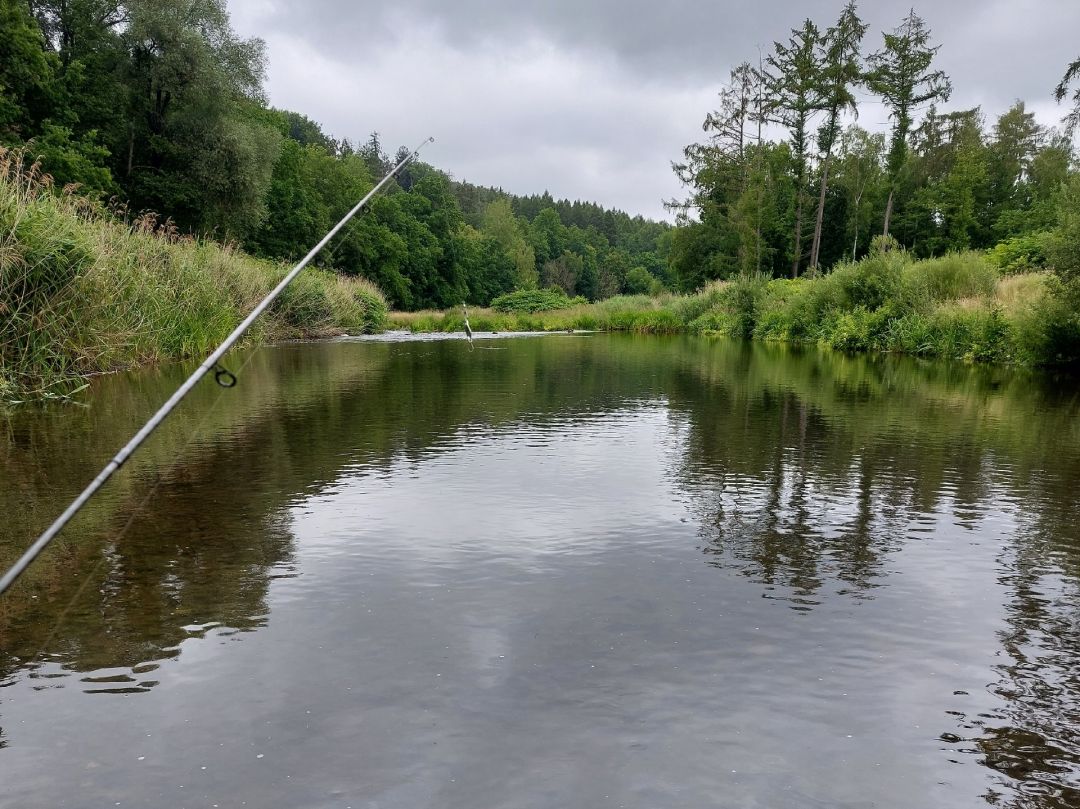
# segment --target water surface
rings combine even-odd
[[[471,809],[478,807],[1025,807],[1051,809],[1080,806],[1080,425],[1075,383],[1016,371],[676,338],[557,334],[498,341],[354,341],[276,346],[235,358],[241,385],[228,392],[206,383],[0,607],[0,807],[315,807]],[[10,559],[42,529],[181,379],[184,367],[99,379],[85,406],[15,411],[0,421],[0,558]]]

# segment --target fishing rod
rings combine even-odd
[[[387,173],[290,271],[282,280],[226,338],[186,380],[62,513],[0,578],[0,595],[7,591],[70,521],[180,403],[200,380],[212,370],[219,385],[226,388],[235,386],[238,378],[219,364],[221,359],[245,333],[255,321],[280,295],[299,274],[356,214],[364,210],[367,203],[405,167],[419,157],[420,150],[435,139],[428,137]]]

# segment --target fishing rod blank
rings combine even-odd
[[[362,211],[370,200],[406,166],[418,157],[420,150],[435,139],[429,137],[404,158],[333,227],[229,335],[186,380],[65,510],[0,578],[0,595],[12,585],[91,498],[128,459],[210,370],[214,370],[217,381],[226,388],[236,384],[236,377],[219,366],[219,362],[256,320],[344,226],[358,213]]]

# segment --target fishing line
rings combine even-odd
[[[377,183],[289,272],[278,284],[188,378],[98,474],[94,479],[0,578],[0,594],[6,592],[72,519],[156,429],[206,374],[212,370],[219,385],[231,388],[236,382],[236,376],[220,365],[221,359],[238,341],[256,320],[280,295],[299,274],[358,212],[365,210],[367,203],[406,166],[419,157],[420,150],[435,139],[429,138],[420,144]]]

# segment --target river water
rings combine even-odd
[[[364,340],[274,346],[233,358],[241,384],[228,391],[207,382],[0,605],[0,807],[351,807],[355,809],[648,808],[1080,807],[1080,389],[1070,380],[1010,370],[693,339],[574,334],[482,340]],[[39,532],[182,378],[185,367],[98,379],[84,405],[18,409],[0,418],[0,559],[8,561]]]

